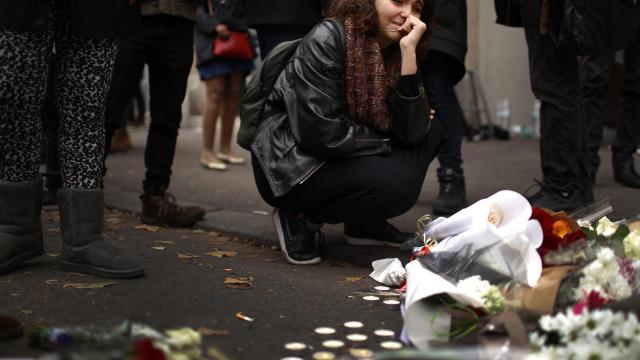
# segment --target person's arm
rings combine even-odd
[[[216,26],[220,24],[219,20],[216,17],[209,13],[207,9],[202,6],[198,6],[196,10],[196,21],[195,26],[196,30],[206,35],[211,37],[216,34]]]
[[[406,34],[399,42],[401,54],[401,75],[391,107],[392,125],[392,131],[397,139],[401,142],[410,145],[414,145],[420,142],[429,128],[430,121],[428,104],[425,95],[421,79],[417,72],[417,62],[416,49],[419,42],[426,30],[426,24],[414,16],[409,16],[402,29]]]
[[[301,47],[285,70],[282,81],[289,85],[280,88],[284,93],[285,105],[288,115],[290,128],[299,146],[312,155],[323,158],[334,158],[384,153],[388,153],[390,149],[387,139],[370,127],[354,123],[350,118],[344,90],[344,49],[342,49],[342,39],[337,39],[337,34],[328,20],[317,27],[314,34],[301,43]]]

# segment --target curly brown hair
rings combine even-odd
[[[378,29],[378,22],[377,13],[375,7],[375,0],[333,0],[330,5],[326,14],[327,17],[343,20],[349,16],[353,16],[356,29],[359,32],[365,32],[373,35],[377,33]],[[417,53],[423,56],[426,52],[432,33],[434,25],[434,17],[436,0],[425,0],[421,16],[421,20],[427,25],[427,29],[420,41],[417,48]]]

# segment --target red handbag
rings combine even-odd
[[[234,60],[252,60],[254,57],[253,49],[249,38],[249,34],[245,32],[241,32],[231,31],[229,37],[224,39],[218,36],[214,39],[213,48],[213,54],[215,57]]]

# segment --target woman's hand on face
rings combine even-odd
[[[410,49],[415,49],[427,28],[426,24],[417,17],[410,15],[406,20],[403,26],[401,31],[405,34],[401,39],[399,43],[401,48]]]
[[[225,24],[218,24],[215,29],[216,31],[217,36],[219,36],[223,39],[227,39],[230,35],[230,32],[228,28]]]

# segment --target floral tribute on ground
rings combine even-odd
[[[399,259],[384,259],[374,262],[371,277],[385,285],[402,287],[406,290],[402,306],[404,322],[402,340],[422,350],[442,348],[460,349],[462,344],[472,348],[480,358],[497,355],[507,347],[525,357],[562,359],[569,358],[607,358],[640,352],[640,330],[637,319],[640,308],[640,218],[612,222],[605,215],[612,210],[606,201],[570,215],[532,207],[520,193],[501,191],[466,208],[448,218],[422,218],[417,239],[404,245],[412,251],[405,267]],[[496,333],[502,341],[495,346]]]

